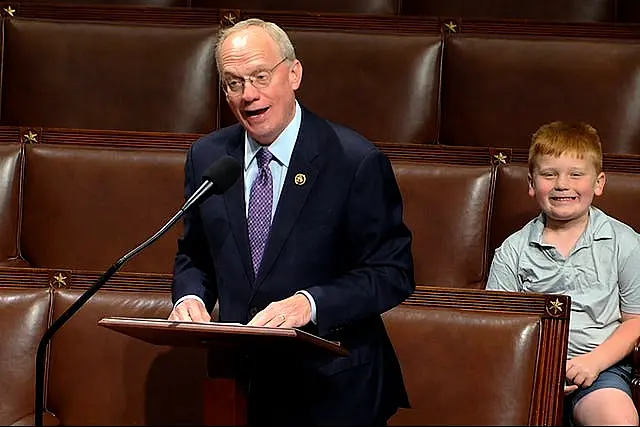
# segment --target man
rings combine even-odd
[[[249,422],[276,425],[380,425],[408,401],[398,361],[379,314],[403,302],[415,289],[411,249],[411,235],[402,218],[402,200],[389,160],[371,143],[351,130],[318,117],[298,104],[294,94],[301,84],[302,66],[286,33],[274,24],[251,18],[221,32],[216,49],[216,60],[228,104],[240,123],[212,133],[195,142],[188,153],[185,169],[185,191],[188,198],[201,183],[203,171],[222,155],[232,155],[243,165],[244,175],[224,195],[213,196],[185,217],[185,231],[178,243],[173,291],[174,308],[169,320],[206,322],[218,300],[220,321],[272,327],[299,328],[340,343],[350,351],[349,357],[294,357],[285,353],[254,354],[247,359]]]

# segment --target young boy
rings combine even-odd
[[[535,198],[542,212],[517,232],[508,237],[496,251],[490,268],[487,289],[513,291],[568,294],[572,299],[565,394],[565,411],[571,417],[568,422],[580,425],[638,425],[638,415],[631,397],[630,379],[631,369],[629,357],[640,334],[640,237],[632,228],[591,206],[593,198],[603,193],[605,175],[602,169],[602,148],[596,129],[588,125],[554,122],[542,126],[533,136],[529,154],[528,194]]]

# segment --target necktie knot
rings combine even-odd
[[[273,158],[273,154],[266,148],[261,148],[256,154],[258,168],[261,169],[269,165],[270,162]]]

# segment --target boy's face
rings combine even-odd
[[[547,217],[557,221],[570,221],[586,217],[593,198],[602,194],[605,182],[605,176],[604,172],[597,173],[594,165],[588,155],[581,159],[567,154],[561,154],[558,158],[548,155],[540,156],[536,159],[533,174],[528,176],[529,188],[529,195],[536,198],[537,202]]]

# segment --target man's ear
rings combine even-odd
[[[530,172],[527,176],[528,188],[528,193],[530,197],[535,197],[535,188],[533,178]]]
[[[604,172],[600,172],[596,179],[594,187],[594,195],[599,196],[603,194],[604,187],[606,182],[606,176]]]
[[[297,59],[296,59],[290,69],[289,75],[289,79],[291,86],[294,91],[298,89],[301,84],[303,71],[301,62]]]

